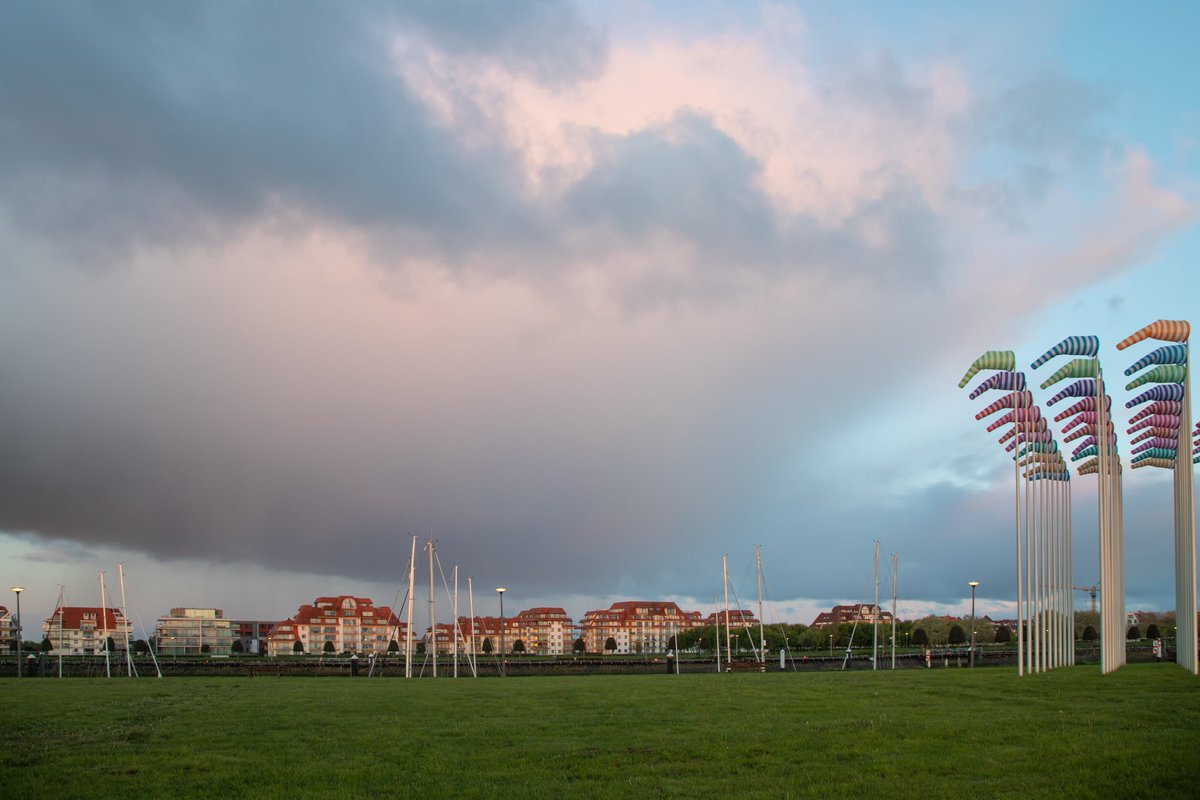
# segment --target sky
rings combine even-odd
[[[900,616],[966,612],[969,580],[979,580],[979,614],[1016,615],[1011,466],[956,382],[983,350],[1012,348],[1025,365],[1067,335],[1099,335],[1106,368],[1120,371],[1150,347],[1117,353],[1114,343],[1157,318],[1200,320],[1200,112],[1195,91],[1197,6],[1189,4],[1055,3],[414,2],[402,3],[20,3],[8,8],[0,42],[0,582],[23,585],[27,620],[49,616],[64,585],[68,604],[99,604],[99,570],[114,594],[119,561],[138,629],[174,606],[222,607],[233,618],[282,619],[318,595],[354,594],[390,604],[403,589],[412,535],[434,538],[446,573],[473,577],[477,613],[496,613],[494,587],[508,586],[507,608],[561,605],[574,617],[618,599],[670,599],[706,611],[722,591],[722,554],[742,606],[755,599],[754,545],[761,545],[770,621],[806,622],[830,604],[872,599],[874,548],[899,557]],[[1125,480],[1127,607],[1172,608],[1171,477],[1141,469]],[[1075,582],[1097,582],[1095,482],[1074,480]]]

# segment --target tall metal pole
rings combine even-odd
[[[765,664],[765,645],[763,615],[762,586],[762,574],[761,549],[760,545],[755,546],[757,570],[758,611],[760,635],[759,648],[759,662]]]
[[[877,538],[875,542],[874,565],[874,596],[873,615],[874,619],[873,630],[873,646],[872,667],[873,671],[878,669],[878,628],[879,606],[879,563],[880,543]]]
[[[20,608],[20,595],[24,588],[20,586],[14,586],[10,588],[14,592],[16,599],[15,637],[17,646],[16,650],[17,654],[17,679],[22,678],[22,632]]]
[[[99,576],[99,580],[102,608],[103,639],[102,643],[105,656],[106,677],[111,678],[110,658],[108,648],[107,608],[106,604],[104,578],[104,572],[100,571]]]
[[[478,677],[476,663],[477,663],[476,656],[475,633],[476,619],[474,611],[473,598],[473,581],[472,576],[468,576],[468,586],[469,608],[470,621],[469,626],[470,633],[469,654],[473,677]]]
[[[500,669],[501,677],[506,677],[505,652],[506,643],[505,637],[504,594],[506,591],[506,587],[500,587],[496,590],[499,595],[500,609]]]
[[[415,560],[417,536],[412,536],[407,602],[407,608],[405,660],[405,678],[412,678],[413,635],[414,615],[413,607],[415,599],[414,585],[415,581]]]
[[[458,602],[458,565],[456,562],[453,567],[453,580],[454,588],[453,605],[453,645],[452,649],[453,655],[453,677],[458,678],[458,643],[460,631],[459,625]]]
[[[971,588],[971,646],[970,667],[975,668],[976,637],[975,606],[976,587],[979,585],[979,581],[970,581],[969,585]]]
[[[898,558],[898,554],[892,554],[893,568],[893,574],[892,613],[892,626],[891,639],[892,643],[891,654],[891,669],[895,671],[896,665],[896,628],[897,624]]]
[[[723,565],[723,577],[725,608],[726,652],[727,660],[731,665],[732,659],[730,624],[729,595],[728,586],[727,553],[722,557]]]
[[[123,563],[118,561],[119,581],[121,596],[121,603],[122,613],[125,618],[126,624],[122,626],[124,634],[125,652],[125,657],[127,668],[127,676],[132,678],[133,674],[132,662],[130,657],[129,634],[130,627],[127,609],[123,571]]]
[[[715,623],[714,638],[714,642],[716,653],[716,660],[717,672],[721,673],[720,616],[718,602],[718,598],[714,595],[713,602],[714,613],[713,618]]]
[[[434,540],[430,538],[427,546],[429,558],[429,602],[430,624],[430,636],[432,656],[432,677],[437,678],[437,641],[435,595],[434,584]]]

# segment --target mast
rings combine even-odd
[[[758,611],[760,638],[759,643],[759,662],[765,664],[765,645],[763,615],[762,586],[762,574],[761,545],[755,545],[756,554],[758,605]]]
[[[102,629],[103,635],[102,644],[105,655],[106,677],[111,678],[111,672],[110,661],[107,643],[108,639],[107,618],[107,611],[104,580],[104,572],[100,571],[99,576],[99,580],[102,609]]]
[[[434,570],[433,565],[435,544],[431,537],[428,541],[429,571],[429,602],[430,624],[430,648],[432,652],[432,677],[437,678],[437,647],[436,614],[434,583]]]
[[[471,665],[473,677],[477,677],[477,671],[475,657],[476,653],[475,642],[475,618],[473,600],[473,586],[472,577],[468,575],[469,613],[470,617],[469,632],[470,630],[469,654],[468,658]]]
[[[62,679],[62,659],[63,637],[63,611],[65,599],[65,584],[60,584],[60,592],[58,600],[58,615],[59,628],[58,649],[58,677]]]
[[[730,634],[729,593],[728,586],[727,553],[723,557],[723,578],[725,605],[726,654],[728,662],[732,662],[732,658]]]
[[[874,602],[873,615],[874,619],[873,630],[873,649],[872,670],[878,669],[878,628],[879,606],[879,562],[880,542],[876,538],[875,543],[874,566]]]
[[[125,615],[126,623],[123,627],[125,647],[125,657],[127,668],[127,676],[132,678],[133,674],[132,662],[130,657],[129,636],[129,621],[126,600],[123,572],[123,562],[118,562],[119,579],[122,613]]]
[[[417,536],[413,534],[412,538],[409,570],[408,593],[406,605],[407,609],[405,660],[405,678],[412,678],[413,625],[414,623],[413,614],[415,570],[415,559]]]
[[[893,568],[893,574],[892,613],[893,617],[891,638],[892,642],[891,655],[891,669],[895,671],[896,665],[896,636],[897,614],[897,591],[898,569],[898,554],[892,554]]]
[[[454,621],[453,630],[453,644],[452,648],[453,658],[453,677],[458,678],[458,643],[460,630],[459,626],[458,603],[458,565],[456,562],[453,567],[453,583],[454,587],[453,604],[453,617]]]
[[[720,633],[720,616],[719,611],[718,598],[714,596],[713,601],[714,613],[713,617],[715,622],[714,642],[716,651],[717,671],[719,674],[721,671],[721,656]]]

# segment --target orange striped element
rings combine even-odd
[[[1190,334],[1190,324],[1183,320],[1158,320],[1131,335],[1116,345],[1117,350],[1123,350],[1131,345],[1149,338],[1163,341],[1186,342]]]

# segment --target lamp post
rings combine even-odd
[[[496,589],[499,596],[500,608],[500,669],[501,677],[506,677],[505,656],[505,622],[503,600],[503,596],[506,591],[506,587],[500,587]]]
[[[14,586],[10,588],[16,596],[16,604],[15,637],[17,648],[17,677],[19,680],[22,676],[22,648],[21,639],[22,633],[20,607],[20,595],[24,588],[20,586]]]
[[[833,634],[829,634],[829,640],[830,656],[834,655],[833,654]]]
[[[975,639],[976,635],[975,624],[975,597],[976,589],[979,584],[979,581],[971,581],[967,584],[971,587],[971,648],[970,667],[974,669],[975,663]]]

